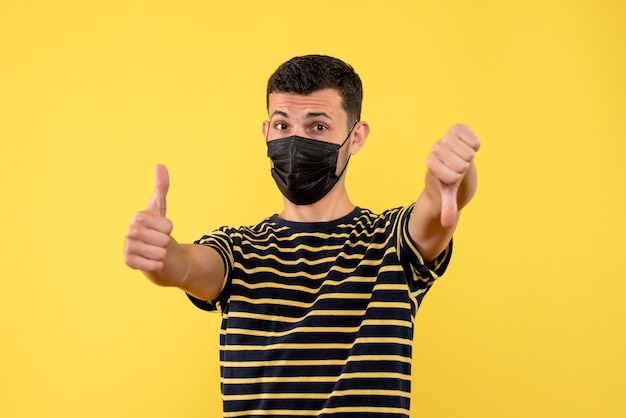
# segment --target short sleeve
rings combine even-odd
[[[409,284],[413,290],[429,287],[433,282],[443,275],[447,268],[452,254],[452,240],[437,258],[431,263],[427,265],[417,247],[410,238],[408,223],[413,204],[401,212],[398,224],[398,242],[401,262],[412,283]]]
[[[222,311],[230,295],[230,282],[232,275],[234,261],[233,260],[233,244],[232,235],[229,229],[224,227],[215,231],[210,234],[204,235],[199,239],[194,242],[194,244],[207,246],[216,250],[221,257],[224,264],[225,275],[223,279],[222,288],[219,295],[215,300],[209,301],[204,301],[187,294],[188,297],[195,306],[206,311],[214,311],[218,310]]]

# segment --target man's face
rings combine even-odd
[[[290,93],[270,93],[269,98],[269,112],[270,120],[263,123],[263,132],[267,141],[288,137],[294,135],[341,145],[345,141],[349,131],[347,124],[347,114],[342,105],[342,99],[339,93],[333,89],[323,89],[307,95],[302,95]],[[336,175],[340,174],[347,163],[350,153],[350,141],[347,142],[339,153]]]
[[[295,135],[337,144],[341,144],[348,134],[347,115],[342,105],[342,98],[335,89],[323,89],[307,95],[301,95],[290,93],[270,93],[269,98],[269,120],[263,123],[263,132],[268,141]]]

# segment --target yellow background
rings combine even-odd
[[[626,8],[623,1],[497,0],[256,2],[250,1],[2,1],[0,8],[0,190],[1,199],[0,416],[10,418],[43,417],[217,417],[220,410],[218,355],[219,316],[196,310],[179,291],[156,287],[122,263],[123,234],[133,213],[145,207],[152,190],[154,164],[161,162],[169,166],[172,184],[168,205],[178,241],[190,241],[220,225],[251,224],[280,209],[281,199],[270,177],[260,125],[265,117],[264,88],[268,76],[284,59],[315,52],[339,56],[355,66],[365,84],[364,118],[373,128],[366,147],[351,161],[348,180],[353,201],[377,211],[410,203],[422,188],[425,158],[432,144],[455,122],[469,123],[481,137],[479,193],[463,215],[451,268],[426,298],[416,323],[412,416],[433,418],[482,417],[626,417],[626,270],[624,263],[626,152]]]

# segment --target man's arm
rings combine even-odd
[[[461,209],[471,200],[475,193],[477,186],[477,173],[474,158],[480,147],[480,142],[478,138],[468,126],[460,125],[454,125],[433,147],[431,152],[426,161],[427,171],[424,189],[418,198],[410,216],[409,225],[409,235],[420,251],[426,262],[431,262],[444,250],[451,240],[459,219]]]
[[[124,258],[127,265],[132,268],[140,270],[154,283],[163,286],[175,286],[197,298],[208,301],[214,300],[219,294],[225,274],[224,265],[220,255],[214,249],[204,246],[189,244],[179,244],[170,236],[173,226],[171,221],[165,217],[166,211],[166,196],[169,186],[169,179],[166,167],[159,164],[155,171],[155,188],[147,209],[135,214],[127,231],[124,249]]]

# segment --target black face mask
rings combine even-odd
[[[315,203],[324,197],[335,185],[347,167],[348,160],[340,174],[336,174],[339,152],[352,133],[356,122],[341,145],[321,141],[298,136],[294,136],[268,141],[268,156],[274,164],[271,173],[280,191],[288,200],[297,205],[307,205]]]

